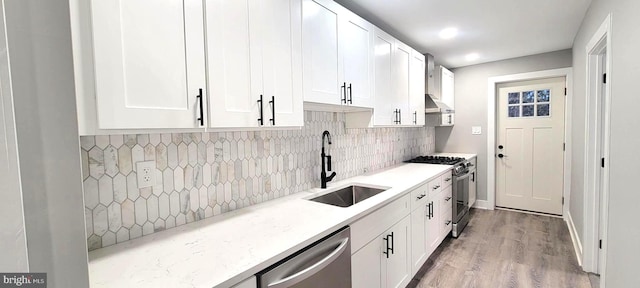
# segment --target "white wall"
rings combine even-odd
[[[436,127],[436,152],[461,152],[478,154],[478,200],[487,200],[487,173],[486,169],[487,157],[487,113],[488,97],[494,97],[494,95],[487,95],[488,79],[490,77],[545,70],[568,67],[572,66],[571,49],[499,61],[458,68],[453,70],[455,74],[455,98],[456,124],[452,127]],[[482,135],[471,135],[471,126],[482,126]]]
[[[48,287],[88,287],[87,249],[85,240],[81,167],[73,76],[73,68],[68,0],[3,0],[9,60],[9,67],[3,67],[10,76],[11,91],[14,102],[15,120],[23,201],[28,252],[29,271],[48,273]]]
[[[638,113],[640,99],[638,95],[640,75],[640,61],[637,57],[640,50],[640,0],[594,0],[574,41],[573,54],[574,72],[573,139],[585,139],[585,125],[586,55],[585,48],[586,44],[610,12],[612,16],[612,42],[608,52],[612,54],[611,72],[608,76],[608,81],[611,86],[611,135],[609,167],[610,171],[610,194],[608,226],[608,243],[604,243],[607,248],[606,287],[640,287],[640,274],[637,270],[640,254],[640,227],[635,220],[640,200],[640,194],[637,184],[640,156],[637,152],[640,145],[640,117]],[[583,181],[584,159],[575,156],[573,163],[571,212],[579,232],[583,233],[583,219],[578,217],[583,215]],[[584,147],[582,142],[575,140],[573,146],[573,155],[583,155]]]
[[[7,47],[4,21],[0,21],[0,191],[2,195],[2,201],[0,201],[0,243],[0,271],[28,271],[26,239],[23,214],[23,208],[18,169],[18,161],[15,122],[13,111],[13,103],[9,80]],[[0,16],[5,11],[0,5]]]

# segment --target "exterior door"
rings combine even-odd
[[[565,87],[565,77],[498,84],[497,125],[498,135],[496,151],[496,206],[551,214],[562,215],[563,171],[563,159]]]
[[[189,128],[204,127],[198,119],[200,115],[198,95],[205,97],[205,72],[203,8],[202,1],[190,0],[155,1],[150,0],[92,0],[92,18],[98,124],[101,129]]]

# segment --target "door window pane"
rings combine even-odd
[[[549,102],[550,96],[550,90],[548,89],[544,89],[546,90],[538,90],[537,93],[537,102]]]
[[[534,105],[523,105],[522,108],[522,116],[525,117],[534,116]]]
[[[508,93],[508,104],[519,104],[520,102],[520,93],[518,92],[510,92],[512,93]]]
[[[549,104],[538,104],[537,107],[537,116],[549,116],[550,114],[550,108]]]
[[[534,91],[525,91],[523,92],[522,93],[522,103],[534,103],[535,99],[534,95]]]
[[[508,117],[519,117],[520,115],[520,106],[509,106],[508,109]]]

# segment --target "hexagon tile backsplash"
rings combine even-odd
[[[416,156],[432,153],[435,147],[434,128],[393,128],[345,129],[345,114],[339,113],[305,111],[305,126],[299,130],[282,130],[239,132],[186,133],[91,136],[80,136],[82,159],[86,228],[89,250],[94,250],[167,229],[319,186],[321,135],[325,129],[332,133],[331,151],[333,168],[340,180],[393,165]],[[154,160],[156,164],[155,186],[146,188],[137,188],[136,162]]]

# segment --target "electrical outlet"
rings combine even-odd
[[[154,186],[155,182],[155,171],[156,165],[155,161],[142,161],[136,163],[137,171],[137,176],[138,188],[142,188]]]
[[[481,126],[473,126],[472,129],[472,135],[480,135],[482,134],[481,130]]]

